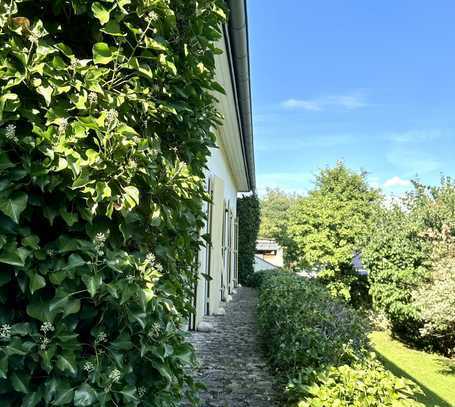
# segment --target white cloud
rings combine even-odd
[[[383,185],[385,188],[402,187],[407,187],[411,185],[412,184],[410,180],[402,179],[402,178],[398,176],[395,176],[385,181]]]
[[[428,130],[413,130],[401,132],[397,132],[391,133],[387,135],[387,139],[395,143],[401,144],[414,143],[421,143],[435,140],[440,138],[444,136],[444,132],[440,130],[436,129],[430,129]]]
[[[322,110],[322,104],[320,101],[314,100],[306,100],[288,99],[282,103],[282,106],[289,109],[302,109],[312,111],[318,111]]]
[[[352,110],[359,109],[367,106],[365,98],[361,93],[357,92],[357,93],[342,95],[332,95],[324,96],[314,99],[299,99],[291,98],[281,103],[282,107],[289,109],[301,109],[309,111],[321,111],[331,107]]]

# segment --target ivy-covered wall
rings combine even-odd
[[[237,200],[237,210],[239,226],[239,234],[238,243],[239,247],[238,252],[239,282],[243,285],[249,285],[253,284],[253,280],[251,278],[254,272],[254,258],[256,250],[256,242],[258,235],[260,224],[260,207],[259,200],[256,194],[249,195],[245,195]]]
[[[198,232],[204,222],[200,204],[204,198],[203,171],[214,138],[210,130],[220,122],[212,92],[220,89],[214,80],[214,42],[221,37],[220,27],[226,16],[218,0],[9,0],[0,2],[0,397],[2,407],[55,405],[88,406],[176,406],[184,388],[191,393],[194,386],[186,368],[194,357],[179,328],[191,310],[191,284],[195,277],[195,262],[200,242]]]

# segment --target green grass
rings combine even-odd
[[[455,361],[436,355],[412,349],[392,338],[386,332],[373,332],[370,336],[373,347],[387,369],[399,376],[406,377],[417,383],[426,394],[418,400],[428,406],[455,407]]]

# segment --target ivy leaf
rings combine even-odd
[[[21,373],[13,372],[9,377],[12,385],[14,389],[18,392],[27,394],[29,391],[28,387],[30,379],[23,373]]]
[[[85,383],[84,383],[75,391],[74,396],[74,406],[89,406],[93,404],[96,400],[97,399],[97,395],[94,389],[89,385]]]
[[[107,34],[114,36],[127,36],[121,30],[120,26],[118,22],[113,20],[110,20],[101,31]]]
[[[58,356],[57,360],[57,364],[56,364],[59,369],[64,372],[67,371],[71,374],[75,376],[77,373],[77,367],[75,359],[73,355],[70,355],[64,354],[59,356]]]
[[[100,21],[101,25],[104,25],[109,21],[110,17],[110,11],[105,8],[100,2],[94,2],[92,5],[92,11],[95,17]]]
[[[104,65],[110,63],[112,60],[112,53],[107,43],[99,42],[100,43],[96,43],[93,47],[93,58],[95,63]]]
[[[35,393],[28,394],[23,400],[21,407],[34,407],[41,401],[42,397],[42,393],[40,392],[33,392]]]
[[[5,247],[5,248],[0,255],[0,263],[8,264],[13,266],[22,267],[25,265],[25,261],[29,254],[29,251],[23,248],[17,248],[13,241],[12,243]]]
[[[6,355],[1,359],[0,360],[0,378],[5,379],[7,379],[8,365],[8,356]]]
[[[29,286],[31,294],[33,294],[38,290],[46,286],[46,280],[40,274],[35,272],[31,272],[30,281]]]
[[[37,93],[41,94],[45,100],[47,106],[50,106],[52,98],[53,89],[52,86],[48,85],[50,86],[40,86],[36,89]]]
[[[0,211],[4,213],[7,216],[11,218],[14,222],[19,223],[19,219],[21,214],[25,209],[27,205],[28,199],[28,194],[21,192],[16,193],[5,199],[0,199]]]
[[[94,297],[97,291],[101,286],[103,281],[101,276],[99,275],[87,275],[83,274],[82,279],[87,288],[87,290],[92,298]]]
[[[125,193],[125,198],[130,208],[134,208],[135,206],[139,204],[139,191],[136,187],[132,186],[128,186],[123,188],[123,189]]]
[[[0,271],[0,287],[4,286],[6,284],[10,281],[11,281],[11,274],[8,270],[4,270],[4,269]]]

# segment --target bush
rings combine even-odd
[[[413,305],[419,310],[421,319],[423,320],[423,326],[420,330],[420,334],[425,341],[432,344],[432,349],[450,356],[455,355],[455,262],[452,258],[450,261],[443,261],[438,264],[432,274],[433,277],[431,281],[425,284],[413,293]]]
[[[259,322],[273,366],[285,372],[291,374],[307,366],[318,367],[325,365],[341,365],[361,356],[367,347],[367,327],[359,313],[342,301],[334,299],[318,281],[308,279],[284,272],[269,272],[265,276],[261,286],[258,313]]]
[[[297,402],[299,407],[352,406],[422,406],[414,400],[414,396],[419,390],[413,383],[396,377],[391,373],[385,370],[369,351],[366,323],[358,312],[343,301],[335,299],[318,280],[303,278],[291,273],[270,271],[261,273],[260,295],[258,313],[259,323],[271,363],[288,382],[287,395],[292,406]]]
[[[428,245],[420,237],[420,228],[412,214],[398,207],[385,210],[381,213],[375,228],[363,250],[362,255],[364,265],[369,272],[370,290],[374,307],[377,311],[385,313],[391,322],[393,332],[404,340],[419,343],[422,324],[418,310],[412,302],[412,294],[430,275],[430,253]]]
[[[191,311],[191,287],[195,274],[200,230],[203,224],[202,200],[205,196],[203,178],[209,149],[215,139],[211,131],[221,119],[215,108],[215,46],[225,14],[217,1],[133,0],[55,0],[39,1],[0,1],[0,264],[0,394],[2,406],[72,405],[77,406],[178,406],[184,389],[192,390],[193,383],[187,368],[194,356],[180,328]]]
[[[289,386],[291,397],[299,400],[298,407],[319,407],[326,406],[349,407],[383,407],[388,406],[419,407],[424,405],[416,401],[416,395],[423,392],[412,382],[406,379],[397,377],[385,370],[381,364],[374,359],[369,359],[365,362],[357,362],[351,366],[345,365],[330,368],[318,373],[310,371],[302,375]]]
[[[250,285],[250,279],[254,272],[254,258],[256,251],[256,242],[258,235],[260,223],[260,211],[259,200],[256,194],[244,196],[237,200],[237,209],[239,226],[238,251],[239,282],[243,285]]]

